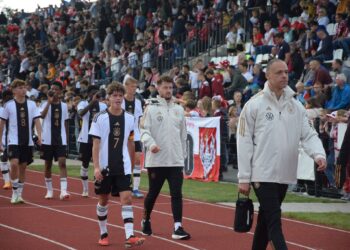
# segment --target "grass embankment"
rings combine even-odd
[[[210,182],[208,183],[191,180],[184,180],[183,189],[183,193],[186,198],[188,198],[212,203],[223,202],[235,202],[237,198],[237,185],[230,183],[218,183]],[[310,222],[331,226],[347,230],[350,230],[350,213],[347,214],[343,213],[294,213],[289,212],[284,214],[286,217],[300,220]],[[327,203],[342,202],[323,198],[305,197],[291,193],[287,193],[285,200],[285,202],[308,203],[316,202],[319,203]],[[68,166],[68,175],[72,177],[80,177],[80,167],[74,166]],[[148,183],[147,174],[143,173],[142,175],[140,187],[143,191],[148,189]],[[43,170],[43,166],[30,166],[30,169],[41,171]],[[169,194],[169,190],[168,185],[163,185],[162,193]],[[91,181],[93,178],[93,174],[92,167],[89,167],[89,177]],[[252,201],[257,201],[253,191],[251,194]],[[57,173],[59,172],[57,167],[53,167],[53,173]]]

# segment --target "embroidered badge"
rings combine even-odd
[[[272,121],[274,118],[274,117],[273,113],[269,112],[268,113],[267,112],[265,116],[268,121]]]

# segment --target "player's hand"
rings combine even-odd
[[[42,140],[40,136],[38,136],[37,145],[41,146],[42,144]]]
[[[96,181],[102,181],[103,179],[103,175],[101,173],[100,169],[94,169],[94,176]]]
[[[250,183],[239,183],[238,185],[239,193],[243,194],[244,195],[249,196],[250,190]]]
[[[160,147],[157,145],[153,145],[153,147],[152,145],[150,149],[152,153],[158,153],[160,151]]]
[[[54,100],[54,96],[52,96],[48,95],[47,97],[48,99],[47,100],[48,104],[52,104]]]
[[[326,160],[323,158],[319,158],[314,161],[317,163],[318,167],[317,166],[317,171],[324,171],[326,169],[327,163],[326,165]]]

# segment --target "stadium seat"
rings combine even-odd
[[[343,49],[335,49],[337,50],[333,50],[333,59],[331,60],[324,61],[325,64],[331,64],[335,59],[339,59],[342,60],[343,54]]]

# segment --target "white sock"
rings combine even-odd
[[[100,230],[100,235],[102,235],[106,233],[108,233],[107,228],[107,222],[108,206],[101,206],[98,202],[97,207],[97,212],[98,222]]]
[[[53,192],[52,179],[53,178],[45,178],[45,182],[47,190],[51,192]]]
[[[60,180],[60,184],[61,192],[67,192],[67,178],[65,177],[61,177]]]
[[[13,179],[15,180],[11,180],[12,186],[12,190],[14,194],[15,192],[16,196],[18,193],[18,189],[19,185],[18,181],[20,180],[16,179]]]
[[[134,235],[133,232],[133,225],[134,227],[133,220],[133,207],[130,205],[125,205],[123,206],[122,207],[122,217],[124,222],[124,226],[126,238],[127,240],[130,236]]]
[[[88,168],[84,168],[82,165],[81,167],[80,173],[81,177],[83,186],[83,190],[86,191],[88,191]]]
[[[22,196],[23,189],[24,185],[24,183],[20,182],[18,182],[18,187],[17,191],[19,196]]]
[[[135,165],[134,169],[133,170],[133,190],[138,190],[140,185],[141,168],[140,165]]]
[[[182,223],[180,222],[175,222],[174,225],[175,231],[180,227],[182,226]]]
[[[6,183],[10,182],[9,170],[9,166],[7,162],[0,162],[0,166],[4,181]]]

